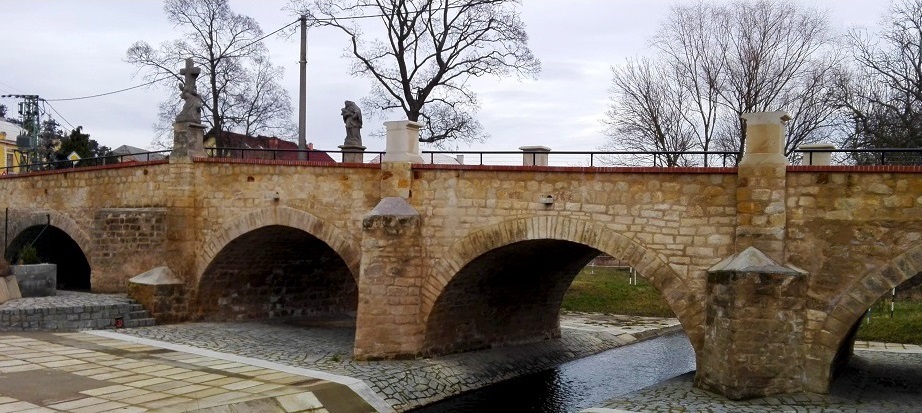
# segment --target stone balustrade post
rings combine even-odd
[[[784,154],[785,122],[791,118],[784,112],[747,113],[742,116],[746,121],[746,140],[745,151],[738,169],[737,206],[736,252],[741,252],[752,245],[776,261],[785,262],[784,250],[786,215],[786,170],[788,163]]]
[[[803,150],[811,150],[811,152],[803,153],[803,164],[813,166],[829,166],[832,162],[832,150],[836,149],[835,145],[828,143],[819,143],[815,144],[807,144],[799,146],[798,149]]]
[[[548,164],[549,153],[551,148],[544,146],[523,146],[518,149],[523,150],[523,166],[547,166]]]

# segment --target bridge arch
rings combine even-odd
[[[893,258],[885,265],[868,271],[829,303],[829,311],[820,328],[811,332],[810,344],[816,357],[806,359],[808,378],[809,391],[824,393],[828,391],[840,352],[850,350],[850,344],[845,342],[851,335],[854,328],[865,313],[876,301],[896,287],[922,272],[922,245],[918,245]]]
[[[247,213],[234,219],[208,238],[204,245],[203,253],[199,257],[196,264],[197,271],[196,284],[200,282],[202,275],[207,267],[222,249],[235,239],[248,232],[267,226],[284,226],[299,229],[317,238],[325,243],[342,257],[354,278],[358,279],[361,251],[360,247],[343,231],[325,222],[311,213],[304,211],[282,206],[283,207],[265,208]]]
[[[210,238],[200,259],[195,291],[197,313],[192,318],[218,320],[289,317],[327,315],[333,316],[354,314],[357,304],[357,281],[359,250],[338,229],[307,212],[285,207],[255,211],[236,218]]]
[[[458,311],[464,311],[464,307],[446,302],[449,292],[466,272],[484,270],[475,268],[477,261],[494,253],[510,252],[513,256],[524,251],[537,249],[545,252],[562,251],[573,263],[568,267],[559,267],[560,273],[569,273],[567,279],[556,281],[563,284],[551,292],[556,307],[552,309],[555,318],[559,308],[559,301],[577,273],[589,260],[600,252],[622,259],[641,273],[661,292],[670,307],[682,324],[697,352],[703,341],[704,302],[692,289],[688,288],[686,281],[654,251],[610,229],[587,221],[563,217],[543,216],[508,220],[473,232],[456,242],[449,248],[447,256],[437,261],[424,285],[421,311],[426,329],[426,335],[423,352],[440,353],[463,350],[459,348],[450,349],[440,348],[439,330],[442,325],[451,329],[451,323],[443,323],[441,314],[453,307]],[[551,328],[560,331],[555,319]]]
[[[4,246],[3,254],[6,259],[12,260],[20,247],[41,234],[36,245],[40,256],[58,265],[58,289],[90,290],[92,281],[92,270],[89,257],[91,257],[93,244],[86,232],[75,220],[65,213],[49,210],[32,212],[20,215],[12,220],[8,232],[8,245]],[[50,226],[46,231],[45,225]]]

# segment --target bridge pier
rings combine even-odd
[[[719,393],[731,399],[744,399],[805,390],[804,350],[806,299],[808,285],[806,272],[785,263],[787,159],[784,155],[785,122],[791,118],[784,112],[743,114],[747,129],[746,149],[738,169],[737,204],[737,225],[734,245],[736,253],[711,268],[707,275],[705,338],[702,352],[698,356],[698,367],[695,382],[698,387]]]

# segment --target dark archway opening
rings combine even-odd
[[[475,259],[460,270],[444,289],[431,311],[427,324],[425,353],[437,355],[560,337],[559,313],[563,296],[578,272],[600,252],[596,249],[574,242],[544,239],[518,242],[492,250]]]
[[[41,262],[57,264],[57,290],[87,291],[91,290],[91,269],[85,254],[77,243],[65,231],[53,226],[38,225],[27,228],[14,238],[7,247],[6,259],[15,265],[18,261],[20,252],[24,246],[34,245]]]
[[[208,320],[234,320],[284,318],[312,316],[347,316],[354,318],[357,305],[357,284],[345,261],[324,242],[302,230],[284,226],[267,226],[246,233],[232,241],[219,252],[203,273],[198,292],[200,318]]]
[[[907,344],[922,344],[922,276],[918,273],[896,287],[879,296],[875,303],[861,316],[856,321],[840,345],[834,364],[834,372],[839,373],[844,368],[853,352],[855,341],[884,342]]]

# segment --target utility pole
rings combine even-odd
[[[307,27],[306,23],[307,19],[305,15],[301,15],[300,19],[301,33],[300,66],[299,116],[299,134],[298,147],[300,151],[304,151],[306,148],[306,80],[307,46]],[[304,152],[299,152],[298,157],[299,160],[306,160],[306,155]]]
[[[41,129],[41,113],[39,107],[39,103],[42,99],[37,95],[27,95],[14,94],[10,95],[2,95],[1,98],[13,98],[24,99],[19,105],[18,113],[21,115],[22,123],[21,127],[26,131],[26,135],[21,135],[17,137],[17,151],[20,155],[20,165],[30,164],[38,161],[38,155],[37,151],[38,143],[38,135]]]

